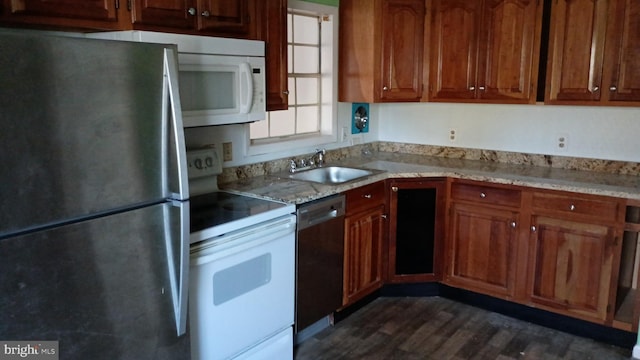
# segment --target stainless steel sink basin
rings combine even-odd
[[[290,179],[307,181],[331,185],[344,183],[350,181],[371,175],[375,172],[368,170],[348,167],[334,166],[329,166],[325,167],[322,167],[305,170],[287,175]]]

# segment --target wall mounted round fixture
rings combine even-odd
[[[355,114],[354,115],[355,127],[361,131],[365,128],[368,121],[368,113],[364,106],[359,106],[356,110]]]

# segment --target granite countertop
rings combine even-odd
[[[326,185],[280,177],[276,174],[252,177],[220,185],[221,189],[289,203],[300,204],[317,199],[339,193],[371,183],[390,178],[441,177],[447,177],[556,190],[640,200],[640,176],[624,175],[593,171],[570,170],[538,166],[513,164],[476,160],[458,159],[412,154],[377,152],[328,163],[326,165],[352,166],[380,170],[384,172],[339,185]]]

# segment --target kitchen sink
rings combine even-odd
[[[374,174],[375,171],[356,168],[337,166],[328,166],[326,167],[320,167],[293,173],[287,175],[290,179],[314,182],[324,184],[333,185],[347,182]]]

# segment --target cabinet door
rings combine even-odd
[[[287,54],[288,50],[287,41],[287,0],[269,0],[262,6],[266,6],[266,19],[264,19],[264,27],[261,39],[265,41],[266,53],[266,82],[267,102],[266,111],[285,110],[288,108],[288,58]]]
[[[514,296],[515,287],[518,225],[518,213],[513,211],[465,204],[453,203],[451,210],[451,220],[449,247],[450,258],[447,273],[447,283],[456,286],[462,286],[469,289],[504,298]]]
[[[198,0],[200,5],[197,26],[198,30],[219,32],[226,33],[230,35],[234,34],[240,37],[247,38],[253,38],[256,34],[255,22],[257,21],[257,15],[255,11],[256,0]]]
[[[434,100],[445,99],[474,99],[476,95],[476,68],[478,52],[478,37],[480,29],[480,14],[482,2],[478,0],[433,0],[432,5],[431,42],[430,99]]]
[[[609,13],[611,17],[607,38],[607,66],[612,68],[611,81],[602,84],[606,87],[602,91],[608,92],[610,101],[616,102],[621,101],[640,101],[640,2],[636,1],[616,0],[611,0]]]
[[[557,0],[552,3],[549,43],[549,49],[546,97],[545,100],[550,103],[557,101],[589,101],[593,102],[601,100],[601,92],[605,38],[607,23],[607,0]]]
[[[377,89],[379,101],[418,101],[422,95],[422,61],[424,41],[424,0],[385,0],[382,7],[382,11],[379,15],[382,19],[382,47],[380,77]]]
[[[9,2],[9,12],[15,15],[38,16],[86,19],[108,21],[116,21],[116,2],[113,0],[13,0]]]
[[[442,255],[444,213],[446,207],[445,180],[395,180],[390,183],[391,190],[389,204],[390,208],[388,266],[388,281],[393,282],[410,282],[439,281],[442,277]]]
[[[513,1],[497,0],[486,0],[483,9],[483,18],[480,28],[480,35],[477,89],[478,99],[492,99],[526,103],[535,101],[535,83],[537,79],[538,69],[539,37],[542,6],[537,0],[517,0]]]
[[[530,300],[534,304],[582,318],[603,320],[607,319],[614,255],[615,232],[611,227],[590,223],[577,222],[541,216],[533,216],[530,248],[530,282],[529,286]]]
[[[384,213],[384,205],[379,206],[345,218],[345,255],[343,301],[343,306],[354,302],[369,294],[382,286],[382,246],[384,223],[383,217]]]
[[[198,9],[196,4],[196,0],[137,0],[133,2],[132,17],[133,24],[152,25],[167,27],[189,29],[194,29],[198,13]]]

